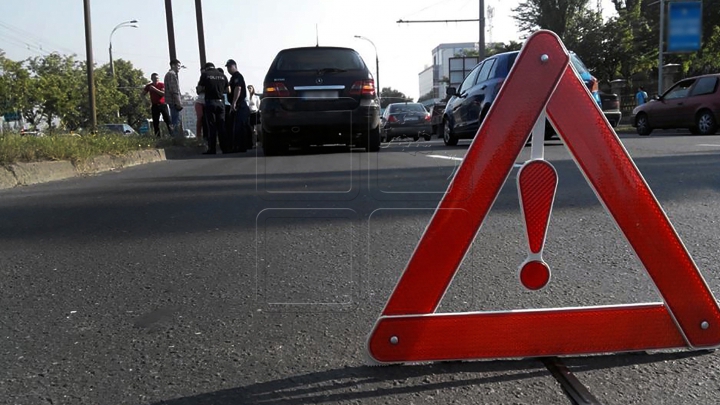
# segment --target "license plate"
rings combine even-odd
[[[338,91],[306,91],[301,93],[301,97],[304,99],[338,99]]]
[[[406,121],[416,121],[419,119],[416,117],[405,117],[404,120],[404,121],[408,122]]]

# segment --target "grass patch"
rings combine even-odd
[[[628,124],[626,125],[619,125],[615,128],[615,132],[618,133],[632,133],[636,132],[636,128],[632,127],[633,126]]]
[[[194,139],[188,140],[176,140],[169,138],[163,138],[159,139],[153,136],[129,136],[117,134],[105,133],[80,135],[76,134],[62,134],[39,137],[31,136],[23,136],[13,133],[6,133],[0,136],[0,165],[7,165],[20,162],[56,161],[65,160],[80,163],[90,158],[101,155],[111,155],[120,156],[133,151],[174,146],[192,146],[198,142]]]

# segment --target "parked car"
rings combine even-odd
[[[425,140],[430,140],[432,128],[430,123],[431,115],[427,110],[425,106],[419,103],[407,103],[394,103],[388,105],[382,117],[382,135],[386,142],[390,142],[393,138],[400,137],[411,137],[415,141],[419,140],[420,136],[423,136]]]
[[[138,136],[138,134],[130,125],[126,124],[103,124],[102,128],[109,132],[127,135],[133,135]]]
[[[468,75],[458,89],[450,87],[446,90],[450,98],[447,103],[443,116],[441,131],[445,144],[451,146],[456,145],[459,139],[472,139],[476,134],[509,73],[520,51],[514,51],[494,55],[478,63]],[[580,76],[590,90],[596,102],[601,106],[601,102],[597,79],[593,77],[578,56],[571,52],[571,62]],[[545,139],[549,139],[556,134],[553,127],[546,120]]]
[[[265,155],[269,156],[282,153],[290,146],[303,146],[334,144],[342,144],[364,147],[368,151],[378,151],[380,147],[380,106],[374,80],[370,71],[359,53],[350,48],[313,46],[280,50],[274,59],[264,80],[264,96],[261,103],[262,144]]]
[[[715,134],[718,130],[718,120],[720,116],[720,93],[718,83],[720,78],[720,74],[711,74],[684,79],[676,83],[668,90],[660,96],[634,109],[632,123],[639,135],[649,135],[655,129],[664,129],[687,128],[692,134],[707,135]]]
[[[616,128],[619,124],[622,118],[622,113],[620,108],[620,104],[619,95],[612,93],[606,93],[600,92],[599,94],[600,96],[602,109],[604,114],[613,128]]]

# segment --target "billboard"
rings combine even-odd
[[[669,5],[669,15],[667,41],[667,52],[672,53],[695,52],[699,50],[701,46],[702,32],[702,3],[698,1],[690,2],[671,2]]]

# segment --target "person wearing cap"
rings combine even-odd
[[[246,152],[250,143],[249,139],[251,135],[250,134],[249,122],[250,110],[247,104],[247,93],[245,81],[243,75],[238,71],[236,62],[232,58],[226,62],[226,67],[231,75],[230,84],[230,95],[231,113],[234,117],[233,134],[232,138],[233,150],[240,152]]]
[[[152,73],[151,78],[151,83],[148,83],[144,88],[142,94],[144,95],[149,94],[151,102],[151,113],[154,132],[157,137],[160,137],[160,132],[159,117],[162,115],[164,122],[168,129],[169,134],[172,130],[170,124],[170,119],[165,99],[164,83],[159,81],[159,77],[158,73]]]
[[[228,81],[225,75],[219,72],[212,63],[207,63],[198,83],[197,91],[205,93],[205,104],[204,115],[207,125],[208,132],[207,134],[208,150],[203,154],[216,154],[216,148],[218,136],[222,139],[225,135],[225,107],[223,98],[223,94],[228,85]]]
[[[181,98],[181,92],[179,82],[178,74],[181,64],[179,60],[174,59],[170,61],[170,69],[166,74],[164,78],[166,103],[169,107],[171,119],[172,132],[177,137],[180,130],[180,112],[183,108]]]

